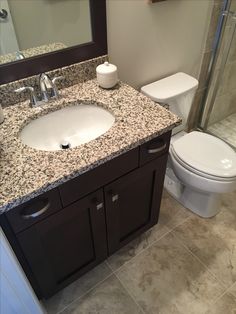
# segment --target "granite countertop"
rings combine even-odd
[[[61,96],[58,101],[52,101],[39,108],[31,108],[28,100],[4,109],[5,120],[0,126],[0,213],[4,212],[69,180],[153,138],[170,130],[181,122],[178,117],[129,86],[120,82],[115,89],[107,90],[98,87],[96,80],[90,80],[59,91]],[[24,145],[18,137],[20,130],[32,119],[63,107],[75,104],[81,101],[91,104],[95,103],[107,109],[114,114],[116,120],[111,129],[96,139],[72,149],[56,151],[39,151]]]

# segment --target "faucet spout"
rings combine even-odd
[[[51,80],[49,76],[47,74],[43,73],[39,75],[39,82],[40,88],[42,95],[43,100],[47,102],[50,98],[56,98],[56,100],[59,96],[57,87],[55,83],[56,83],[56,81],[63,78],[62,76],[56,77]]]
[[[53,83],[47,74],[43,73],[39,75],[39,84],[42,97],[42,100],[46,102],[48,102],[51,97],[52,97]]]

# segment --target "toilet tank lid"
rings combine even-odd
[[[149,84],[142,87],[141,90],[142,93],[148,96],[153,100],[158,102],[162,102],[164,103],[173,98],[177,96],[178,96],[198,87],[198,80],[189,75],[182,72],[179,72],[175,74]]]

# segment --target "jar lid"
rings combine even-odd
[[[107,61],[105,62],[103,63],[105,64],[102,64],[98,65],[96,69],[97,73],[102,74],[107,74],[112,73],[117,71],[117,67],[116,66],[112,64]]]

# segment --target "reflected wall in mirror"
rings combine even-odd
[[[67,66],[97,57],[107,55],[107,40],[106,17],[106,0],[23,0],[28,3],[32,2],[33,3],[40,1],[44,3],[55,3],[52,5],[59,5],[66,8],[68,4],[88,1],[89,5],[89,11],[90,21],[89,28],[86,32],[90,34],[89,42],[80,43],[76,42],[74,46],[70,46],[62,49],[55,50],[41,54],[41,51],[42,46],[38,46],[37,51],[40,51],[40,53],[23,59],[21,53],[17,53],[17,60],[10,62],[0,64],[0,85],[49,71]],[[61,15],[61,21],[51,23],[55,28],[55,24],[59,28],[63,25],[68,24],[72,24],[76,21],[75,16],[80,12],[72,12],[67,19]],[[1,17],[2,9],[1,11],[3,1],[8,4],[12,1],[22,1],[20,0],[0,0],[0,25],[11,25],[3,22]],[[43,33],[39,26],[36,29],[35,37],[41,38],[41,36],[45,36],[45,30]],[[27,38],[31,35],[33,27],[30,27],[24,31]],[[76,37],[75,38],[79,37],[79,31],[76,26],[71,25],[72,28]],[[11,38],[10,36],[2,36],[2,30],[1,28],[0,45],[2,47],[3,38],[7,40]],[[45,19],[37,11],[38,15],[37,22],[40,18],[44,22]],[[62,42],[61,36],[58,41],[64,45],[69,45],[69,43]],[[56,39],[53,38],[51,44],[46,44],[47,47],[55,43]],[[57,34],[62,34],[62,31],[57,30]],[[70,37],[68,33],[66,37]]]
[[[2,64],[30,57],[47,53],[65,48],[74,46],[92,41],[92,35],[90,11],[90,0],[0,0],[0,8],[1,12],[5,12],[6,17],[0,17],[0,63]]]

